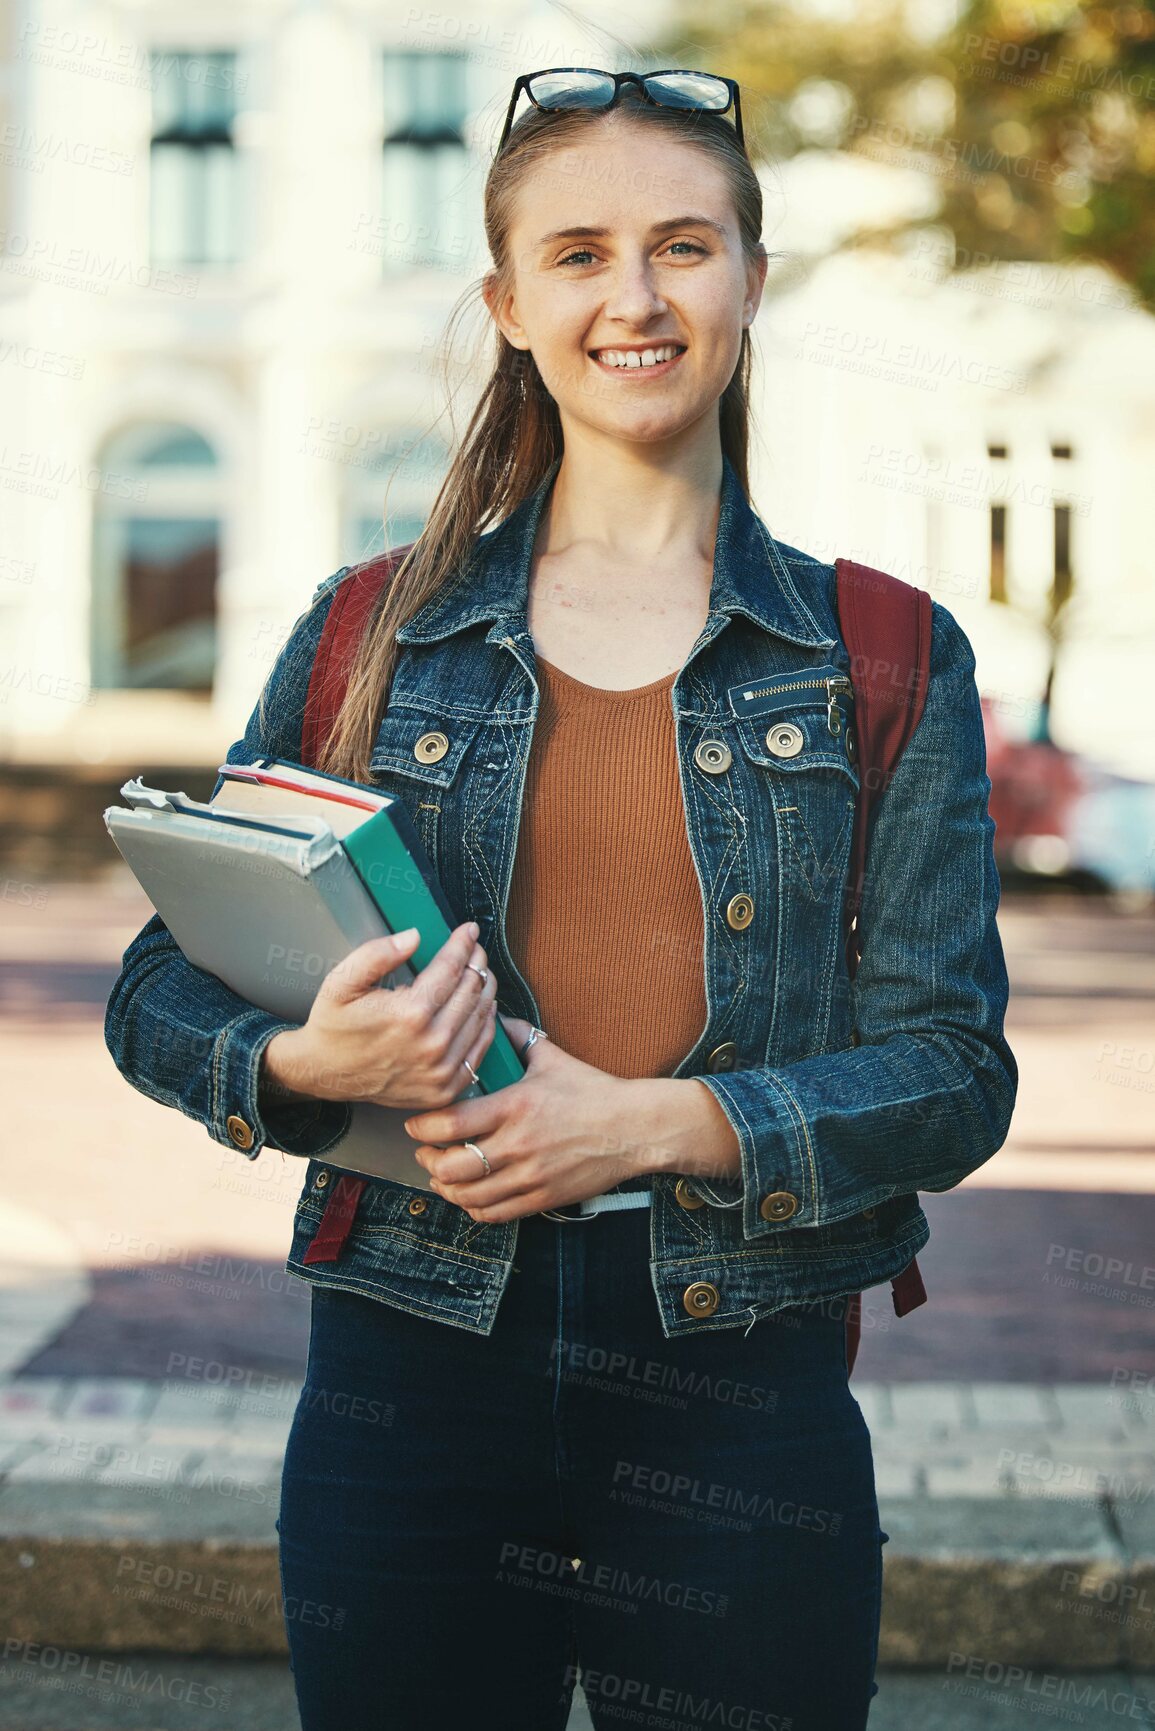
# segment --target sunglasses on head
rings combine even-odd
[[[624,84],[636,84],[647,101],[661,107],[690,111],[721,113],[733,109],[737,140],[744,145],[738,83],[733,79],[712,73],[683,69],[668,69],[645,74],[630,72],[613,73],[586,67],[561,67],[521,75],[516,79],[498,149],[499,155],[508,138],[519,93],[524,90],[535,107],[544,112],[571,110],[605,110],[614,105]]]

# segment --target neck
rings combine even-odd
[[[538,551],[543,556],[587,555],[603,564],[644,570],[662,568],[668,581],[670,569],[712,563],[722,484],[722,452],[716,438],[671,454],[665,447],[568,439],[539,530]]]

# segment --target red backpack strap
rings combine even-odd
[[[355,569],[339,583],[326,617],[312,667],[302,726],[301,761],[305,767],[317,767],[320,748],[334,725],[345,696],[354,658],[363,634],[373,614],[381,590],[414,542],[397,547]]]
[[[339,583],[328,612],[313,663],[302,726],[301,764],[315,769],[320,749],[334,724],[347,691],[349,675],[362,634],[367,627],[382,588],[413,543],[393,549],[353,571]],[[306,1264],[337,1261],[343,1252],[367,1180],[343,1173],[330,1193],[320,1221],[302,1260]]]
[[[849,656],[854,695],[860,788],[855,816],[846,897],[846,956],[849,975],[853,981],[862,951],[861,908],[869,832],[873,813],[890,782],[906,745],[922,716],[929,682],[932,632],[932,599],[929,593],[875,568],[841,558],[836,560],[838,620]],[[927,1299],[916,1257],[891,1281],[893,1307],[900,1318]],[[846,1329],[848,1375],[853,1368],[860,1339],[861,1294],[848,1300]]]
[[[860,916],[869,829],[875,807],[892,778],[906,744],[922,716],[929,681],[932,628],[931,594],[876,569],[843,559],[836,559],[839,622],[850,659],[854,692],[860,783],[847,888],[847,919],[854,924],[847,936],[847,964],[852,979],[863,947]]]

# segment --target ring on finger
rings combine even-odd
[[[478,974],[482,982],[483,990],[489,978],[488,970],[479,968],[474,964],[468,962],[465,966]]]
[[[483,1163],[485,1175],[490,1175],[492,1170],[489,1160],[483,1151],[474,1142],[468,1141],[463,1143],[463,1146],[473,1152],[480,1158]]]

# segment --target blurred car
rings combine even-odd
[[[987,743],[987,767],[991,782],[990,813],[996,825],[994,848],[1000,875],[1009,881],[1047,881],[1142,902],[1155,897],[1155,783],[1118,775],[1061,748],[1045,737],[1014,738],[1006,730],[993,703],[984,697],[982,703]]]

